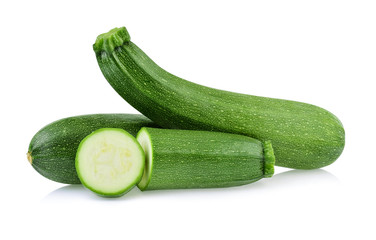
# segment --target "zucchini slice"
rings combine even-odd
[[[143,150],[135,138],[123,129],[109,128],[102,128],[94,132],[83,139],[78,148],[75,163],[78,176],[85,187],[102,196],[113,197],[121,196],[133,188],[141,179],[145,163],[145,158]]]

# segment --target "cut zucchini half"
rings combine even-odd
[[[214,188],[238,186],[248,184],[273,175],[275,160],[271,143],[269,142],[262,143],[261,141],[245,136],[219,132],[153,128],[143,127],[136,137],[144,151],[145,155],[145,165],[143,177],[137,186],[142,191],[148,190],[171,189],[204,188]]]
[[[123,129],[111,128],[103,128],[95,131],[82,140],[78,148],[76,156],[76,168],[78,176],[83,185],[92,191],[102,196],[111,197],[117,197],[123,195],[134,187],[141,179],[144,170],[145,160],[145,155],[140,145],[134,137]]]

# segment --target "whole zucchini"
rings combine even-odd
[[[208,188],[237,186],[251,183],[266,177],[271,177],[274,172],[274,164],[275,160],[271,143],[267,141],[263,143],[258,140],[245,136],[227,133],[218,132],[185,130],[142,128],[138,134],[137,139],[144,150],[146,158],[144,173],[138,187],[142,190],[169,189],[198,188]]]
[[[246,135],[263,141],[272,140],[276,158],[276,165],[299,169],[311,169],[323,167],[332,163],[338,158],[343,150],[345,142],[345,131],[339,119],[326,110],[316,106],[299,102],[241,94],[210,88],[187,81],[173,75],[164,70],[155,63],[140,49],[131,41],[127,31],[124,27],[114,29],[99,36],[93,46],[100,69],[113,88],[130,104],[146,116],[162,127],[201,130],[219,131]]]
[[[35,134],[30,143],[27,155],[29,161],[36,171],[48,179],[58,182],[70,184],[79,184],[80,180],[77,175],[75,164],[76,151],[81,141],[88,135],[94,131],[101,128],[120,128],[125,130],[135,137],[137,133],[143,126],[158,127],[150,119],[138,114],[93,114],[91,115],[85,115],[66,118],[56,121],[44,127]]]

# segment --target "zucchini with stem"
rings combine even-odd
[[[263,141],[272,140],[276,158],[276,165],[286,167],[300,169],[313,169],[326,166],[334,162],[343,151],[345,143],[345,131],[339,119],[327,110],[307,103],[235,93],[211,88],[190,82],[171,74],[160,67],[130,40],[130,36],[125,27],[113,29],[107,33],[99,35],[93,46],[100,69],[107,80],[116,91],[130,104],[143,114],[162,127],[169,128],[216,131],[246,135]],[[223,44],[223,49],[228,49],[228,45]]]

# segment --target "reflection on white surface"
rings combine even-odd
[[[329,172],[322,169],[316,169],[314,170],[291,170],[280,173],[275,175],[268,180],[268,184],[273,186],[269,187],[281,187],[286,185],[290,185],[294,187],[303,185],[312,184],[335,183],[340,183],[336,176]]]
[[[321,187],[339,183],[339,180],[332,174],[322,169],[317,169],[313,170],[290,170],[275,175],[271,178],[263,179],[257,182],[250,184],[237,187],[223,188],[199,189],[188,189],[166,190],[158,190],[142,192],[136,187],[122,197],[118,198],[104,198],[96,195],[82,185],[68,185],[57,189],[47,195],[41,202],[45,202],[85,200],[109,201],[128,200],[135,198],[139,198],[146,197],[151,195],[155,196],[170,195],[193,194],[208,194],[228,192],[233,192],[254,191],[254,192],[279,190],[283,189],[284,191],[302,188],[313,187]]]
[[[99,196],[87,189],[82,185],[78,184],[73,184],[75,185],[67,185],[57,189],[48,194],[43,200],[42,198],[42,202],[49,202],[62,201],[69,200],[67,201],[77,200],[81,200],[85,199],[90,200],[112,200],[121,199],[124,197],[118,198],[107,198]],[[129,197],[130,198],[139,194],[141,194],[141,191],[136,187],[126,194],[127,198]]]

